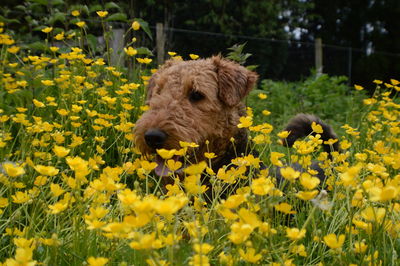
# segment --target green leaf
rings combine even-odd
[[[29,0],[29,2],[36,3],[46,6],[48,5],[48,1],[46,0]]]
[[[55,27],[52,32],[54,33],[52,34],[58,34],[64,31],[64,29],[63,28]]]
[[[28,8],[26,6],[22,5],[18,5],[14,7],[14,9],[22,11],[24,11]]]
[[[140,47],[138,48],[134,48],[136,49],[138,54],[141,55],[153,56],[153,54],[148,48],[144,47]]]
[[[43,51],[48,50],[48,47],[42,42],[39,41],[26,45],[26,47],[32,50],[39,51]]]
[[[97,43],[97,38],[93,35],[92,34],[88,34],[87,37],[87,42],[89,46],[92,51],[96,51],[98,42]]]
[[[40,26],[38,26],[34,28],[33,27],[33,31],[40,31],[45,28],[47,27],[42,25]]]
[[[89,8],[90,12],[101,11],[103,9],[101,5],[94,5]]]
[[[50,2],[52,6],[63,5],[64,3],[64,1],[62,0],[53,0]]]
[[[88,15],[90,14],[89,11],[89,9],[87,5],[83,5],[81,8],[81,13],[84,13]]]
[[[105,9],[108,10],[114,8],[119,9],[117,10],[121,10],[121,7],[117,4],[114,2],[109,2],[105,4]]]
[[[0,15],[0,22],[3,22],[8,24],[12,23],[16,23],[20,24],[20,21],[16,19],[9,19],[4,17]]]
[[[77,18],[74,18],[70,20],[69,23],[71,25],[76,25],[74,24],[78,22],[81,20]]]
[[[52,24],[53,24],[58,21],[60,22],[64,22],[66,21],[66,17],[64,13],[58,12],[59,13],[55,13],[51,18],[50,16],[49,23]]]
[[[247,69],[253,71],[259,66],[257,65],[250,65],[246,66]]]
[[[121,21],[126,22],[127,20],[127,15],[123,13],[116,13],[111,15],[105,20],[108,21]]]
[[[135,18],[134,21],[138,21],[139,22],[141,27],[143,30],[148,36],[151,40],[153,39],[152,36],[152,34],[150,30],[149,25],[147,22],[142,19],[138,18]]]

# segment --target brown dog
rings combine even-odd
[[[214,152],[217,157],[212,160],[212,168],[217,169],[225,164],[229,164],[231,159],[244,152],[247,145],[247,130],[237,128],[240,117],[245,114],[245,105],[241,102],[254,86],[257,80],[257,74],[234,62],[217,56],[207,59],[184,61],[168,61],[150,78],[147,94],[147,103],[150,108],[136,123],[135,131],[136,145],[144,155],[155,154],[157,149],[181,149],[179,141],[192,142],[200,145],[186,158],[192,163],[204,160],[204,152]],[[160,175],[165,175],[169,171],[162,171],[164,161],[157,154],[156,161],[159,165],[155,172]],[[235,139],[235,149],[232,145],[231,138]],[[175,155],[174,160],[183,160]]]

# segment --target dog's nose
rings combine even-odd
[[[167,136],[165,132],[161,130],[157,129],[151,129],[147,130],[144,136],[146,143],[149,147],[156,149],[162,148],[162,147],[165,142],[167,138]]]

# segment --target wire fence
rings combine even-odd
[[[227,47],[240,43],[247,43],[244,52],[252,54],[246,63],[249,65],[257,65],[257,71],[263,78],[292,81],[300,80],[310,76],[312,70],[316,68],[315,61],[316,54],[315,43],[292,40],[280,40],[250,36],[239,35],[189,30],[174,28],[166,28],[165,30],[170,39],[167,40],[166,49],[171,51],[175,51],[183,55],[187,55],[190,53],[196,53],[203,57],[206,57],[220,53],[227,54]],[[399,64],[400,54],[376,51],[372,52],[357,48],[323,44],[322,47],[322,58],[323,65],[322,72],[330,75],[341,76],[347,76],[350,83],[370,83],[372,79],[380,79],[395,78],[400,75],[400,66]]]

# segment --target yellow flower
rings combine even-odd
[[[152,62],[152,59],[148,58],[136,58],[136,60],[140,63],[144,64],[148,64]]]
[[[169,50],[168,55],[172,56],[171,57],[176,55],[178,53],[170,51]]]
[[[315,190],[311,191],[300,191],[296,194],[296,198],[297,197],[303,200],[310,200],[316,197],[318,193],[318,190]]]
[[[28,195],[27,191],[21,192],[23,191],[18,191],[13,195],[11,196],[13,200],[14,203],[21,204],[27,202],[27,201],[31,199],[30,198]]]
[[[291,250],[292,253],[297,254],[303,257],[306,257],[307,255],[307,253],[304,245],[302,243],[301,245],[297,245],[293,246],[293,248]]]
[[[361,164],[357,164],[357,165],[350,167],[344,172],[339,174],[340,179],[342,182],[344,186],[355,186],[356,184],[356,178],[358,177],[359,173],[362,168],[362,166]]]
[[[264,116],[267,116],[271,114],[271,112],[267,110],[263,110],[262,113]]]
[[[39,101],[35,99],[32,100],[34,105],[39,108],[42,108],[46,106],[45,104],[40,101]]]
[[[16,246],[20,248],[29,248],[33,246],[32,244],[33,244],[34,239],[27,239],[22,237],[20,238],[14,238],[13,241]]]
[[[288,131],[283,131],[279,133],[278,132],[277,136],[282,139],[286,139],[290,134],[290,132]]]
[[[0,208],[3,208],[7,207],[9,203],[8,202],[8,198],[0,197]]]
[[[360,91],[364,89],[362,86],[358,85],[355,84],[354,87],[356,90]]]
[[[377,187],[373,187],[367,191],[369,192],[371,201],[387,201],[396,198],[399,192],[397,188],[397,187],[389,185],[386,186],[382,188]]]
[[[346,150],[350,148],[352,144],[352,143],[346,140],[344,140],[340,142],[340,147],[342,150]]]
[[[192,143],[187,142],[179,141],[179,145],[183,148],[189,148],[187,147],[196,148],[200,146],[197,144],[192,142]]]
[[[359,242],[359,241],[355,242],[354,243],[354,252],[357,253],[365,253],[366,249],[367,249],[368,245],[366,245],[364,241]]]
[[[126,47],[128,48],[124,48],[125,53],[129,56],[133,56],[137,54],[137,50],[131,47]]]
[[[14,54],[18,53],[18,52],[20,49],[20,47],[16,46],[12,46],[8,48],[7,47],[7,51],[10,53]]]
[[[218,157],[214,154],[216,153],[211,153],[205,152],[204,155],[206,158],[211,159]]]
[[[199,56],[195,54],[189,54],[190,58],[193,60],[195,60],[199,58]]]
[[[65,35],[64,37],[64,32],[62,32],[54,36],[55,39],[59,41],[64,39]]]
[[[63,194],[66,191],[58,184],[51,183],[50,185],[50,189],[51,193],[55,196],[53,197],[57,197]]]
[[[280,168],[280,172],[282,176],[283,177],[288,180],[292,182],[293,182],[300,176],[300,172],[299,172],[295,170],[291,167]]]
[[[54,85],[54,81],[50,80],[41,80],[41,83],[46,86],[50,86]]]
[[[203,254],[208,254],[212,249],[213,251],[213,246],[209,244],[205,243],[201,243],[203,244],[194,244],[193,249],[196,253]]]
[[[302,173],[300,177],[300,184],[305,188],[310,190],[315,188],[315,187],[319,185],[320,181],[320,179],[316,177],[312,177],[309,173]]]
[[[135,20],[136,21],[133,21],[132,25],[132,29],[136,31],[140,29],[140,25],[141,26],[139,22]]]
[[[65,147],[55,145],[53,148],[53,152],[55,153],[57,157],[62,157],[60,158],[64,157],[69,154],[70,150],[71,149],[63,148]]]
[[[329,234],[323,237],[323,239],[325,244],[332,249],[338,249],[342,247],[344,243],[345,239],[345,235],[343,235],[343,234],[338,237],[334,234]]]
[[[246,199],[244,195],[230,195],[226,200],[222,202],[222,206],[229,209],[234,209],[238,207],[241,204],[246,201]]]
[[[329,139],[326,141],[324,141],[324,144],[332,146],[334,143],[338,142],[338,139]]]
[[[190,175],[185,178],[184,182],[184,186],[188,194],[193,194],[193,195],[197,194],[201,194],[207,191],[208,187],[205,185],[201,185],[200,177],[199,173],[198,175]]]
[[[41,30],[41,31],[45,33],[48,33],[52,31],[53,29],[53,27],[47,27]]]
[[[102,18],[107,16],[108,15],[108,11],[98,11],[96,12],[98,16]]]
[[[71,12],[72,16],[75,16],[76,17],[80,15],[80,12],[78,10],[74,10]]]
[[[109,259],[102,257],[96,257],[98,258],[93,257],[89,257],[87,260],[89,266],[102,266],[106,265],[109,260]]]
[[[236,126],[239,128],[247,128],[251,126],[252,124],[252,117],[248,116],[244,117],[243,116],[239,118],[240,123]]]
[[[362,211],[361,214],[361,215],[365,220],[373,222],[378,222],[378,223],[382,222],[386,214],[386,212],[385,208],[369,207],[368,207]]]
[[[59,170],[56,168],[52,166],[37,165],[33,168],[42,175],[49,176],[54,176],[58,174]]]
[[[260,177],[262,178],[254,179],[253,180],[251,186],[251,188],[254,194],[259,195],[265,195],[269,193],[274,187],[274,185],[271,180],[272,179],[268,179],[265,177]]]
[[[82,28],[87,24],[83,21],[80,21],[75,23],[78,27]]]
[[[151,162],[145,161],[141,161],[140,163],[142,168],[147,172],[149,172],[156,168],[157,167],[157,163],[153,162],[149,163]]]
[[[35,185],[38,186],[42,186],[46,184],[48,180],[49,179],[45,176],[40,176],[42,175],[38,176],[37,176],[34,182]]]
[[[205,169],[207,167],[207,163],[204,161],[201,162],[197,164],[194,164],[189,166],[184,169],[184,172],[190,175],[198,175],[202,173]]]
[[[181,194],[177,196],[172,196],[164,200],[158,200],[154,201],[153,206],[154,210],[159,214],[161,215],[168,216],[172,215],[178,211],[186,205],[188,201],[188,198],[182,194]]]
[[[258,96],[259,99],[263,100],[267,98],[267,95],[263,93],[259,93]]]
[[[65,116],[69,114],[69,113],[70,112],[65,109],[59,109],[55,111],[62,116]]]
[[[67,209],[68,205],[68,202],[66,201],[60,201],[52,205],[48,205],[48,207],[51,211],[49,212],[52,214],[57,214]]]
[[[14,165],[16,164],[9,162],[7,162],[0,165],[4,170],[7,175],[11,177],[16,177],[24,174],[25,172],[24,168],[20,166]]]
[[[318,134],[322,134],[323,132],[322,126],[318,124],[317,124],[314,122],[313,121],[311,126],[313,131],[314,132]]]
[[[293,210],[292,211],[292,206],[290,204],[286,203],[281,203],[279,204],[274,206],[274,208],[278,211],[282,212],[286,214],[294,214],[297,212]]]
[[[283,153],[275,152],[271,152],[270,156],[270,160],[272,164],[276,166],[281,167],[283,166],[283,164],[279,159],[285,156]]]
[[[50,49],[52,52],[57,52],[59,49],[59,47],[53,46],[51,46]]]
[[[134,241],[129,244],[130,247],[136,250],[151,249],[158,249],[162,247],[162,245],[161,240],[157,239],[156,238],[156,233],[154,232],[151,233],[142,235],[138,240],[139,241]]]
[[[33,254],[33,247],[18,247],[16,250],[16,252],[15,259],[11,258],[6,260],[4,264],[5,265],[26,265],[31,266],[39,264],[36,262],[38,261],[32,260]]]
[[[179,161],[171,160],[167,160],[166,167],[167,165],[168,169],[174,172],[181,168],[182,167],[182,163]]]
[[[297,228],[287,228],[286,231],[286,236],[292,240],[294,241],[302,239],[305,235],[306,233],[306,229],[302,229],[300,230]]]
[[[156,151],[158,155],[160,155],[163,159],[167,160],[172,158],[175,154],[176,150],[174,149],[169,150],[163,149],[157,149]]]
[[[260,254],[256,254],[254,248],[247,248],[247,250],[245,253],[244,250],[240,248],[239,251],[240,257],[247,262],[253,263],[257,263],[262,257],[262,255]]]

